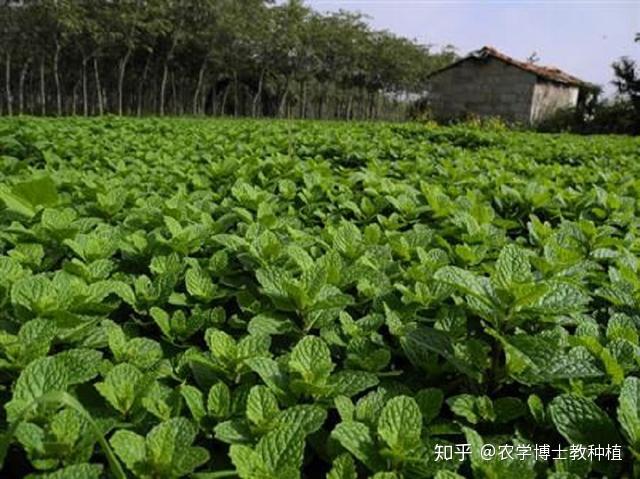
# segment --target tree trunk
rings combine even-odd
[[[257,92],[256,93],[253,99],[252,104],[252,117],[256,117],[257,113],[257,105],[261,98],[265,73],[265,69],[262,69],[259,79]]]
[[[102,116],[104,113],[104,107],[102,91],[100,76],[99,68],[98,59],[97,55],[93,55],[93,65],[95,82],[96,92],[96,98],[98,110],[99,115]]]
[[[289,91],[289,77],[286,77],[285,86],[285,87],[278,109],[278,114],[281,118],[285,112],[285,108],[288,97]]]
[[[175,72],[171,71],[170,75],[171,91],[173,107],[173,115],[176,116],[178,115],[178,98],[176,85],[175,78]]]
[[[18,92],[19,98],[19,113],[21,116],[24,112],[24,88],[26,79],[30,64],[32,60],[32,57],[28,57],[28,58],[24,63],[21,70],[19,80]]]
[[[203,85],[204,76],[206,69],[207,61],[206,57],[202,62],[198,73],[198,77],[193,97],[192,104],[192,111],[194,115],[200,114],[200,101],[199,101]]]
[[[220,78],[216,77],[213,82],[211,89],[211,108],[212,116],[217,116],[218,114],[218,105],[219,101],[217,87],[218,79]]]
[[[221,116],[225,116],[225,114],[226,104],[230,87],[231,86],[227,85],[223,94],[223,96],[221,104],[220,114]]]
[[[377,109],[379,95],[377,91],[373,91],[371,95],[370,112],[370,119],[374,120],[377,119],[378,113],[378,107]]]
[[[40,62],[40,95],[41,115],[44,116],[46,115],[46,100],[45,77],[45,59],[43,55]]]
[[[206,93],[209,89],[208,83],[204,81],[201,95],[200,93],[199,110],[201,115],[206,115],[206,107],[207,95]]]
[[[137,110],[137,115],[139,118],[142,114],[143,98],[143,89],[147,78],[153,52],[154,51],[150,51],[147,57],[143,71],[142,77],[140,80],[138,87]]]
[[[76,117],[77,111],[77,102],[78,92],[77,92],[79,85],[81,82],[81,80],[75,83],[72,90],[72,115]]]
[[[164,115],[165,103],[165,94],[168,77],[168,61],[165,61],[163,67],[163,71],[160,89],[159,108],[159,113],[162,117]]]
[[[82,63],[81,73],[83,104],[83,114],[86,118],[89,114],[88,93],[87,75],[86,66],[88,59],[89,58],[83,58]]]
[[[5,60],[5,76],[6,88],[5,92],[6,94],[7,108],[7,112],[10,117],[13,113],[13,100],[11,90],[11,53],[7,50]]]
[[[172,42],[171,48],[168,51],[164,61],[162,78],[160,88],[159,108],[161,117],[165,114],[165,98],[167,85],[168,81],[169,67],[169,63],[173,55],[173,51],[175,47],[175,38]]]
[[[303,80],[300,87],[301,91],[300,98],[300,103],[299,114],[300,118],[304,119],[306,117],[306,113],[307,91],[307,81]]]
[[[152,81],[152,85],[149,90],[151,93],[151,95],[148,94],[146,95],[148,100],[151,100],[151,106],[149,110],[154,114],[159,114],[159,79],[153,74]]]
[[[56,39],[55,45],[53,61],[53,69],[54,79],[56,90],[56,101],[57,115],[60,116],[62,115],[62,97],[61,84],[59,70],[59,60],[60,52],[61,48],[59,43]]]
[[[350,91],[348,98],[346,110],[346,115],[345,113],[346,120],[350,120],[352,115],[353,95]]]
[[[319,100],[318,103],[318,119],[322,119],[324,114],[324,107],[326,95],[326,94],[323,88],[320,94]]]
[[[234,78],[233,82],[234,86],[234,117],[238,117],[239,113],[239,86],[238,75],[237,71],[234,71]]]
[[[118,115],[123,116],[123,107],[124,81],[126,70],[130,57],[132,53],[132,49],[133,48],[129,47],[126,52],[123,58],[119,61],[118,84]]]

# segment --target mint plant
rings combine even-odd
[[[0,119],[0,413],[0,476],[42,478],[128,478],[397,479],[637,477],[640,472],[640,270],[638,234],[638,141],[632,138],[547,135],[487,129],[471,125],[379,124],[109,118],[52,120]],[[482,457],[491,448],[512,455]],[[553,459],[554,447],[569,459]]]

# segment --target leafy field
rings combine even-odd
[[[96,477],[285,479],[292,478],[527,478],[633,477],[640,452],[640,233],[640,140],[608,137],[546,136],[467,127],[441,128],[415,124],[406,125],[183,120],[5,120],[0,120],[0,403],[0,476],[9,477],[92,478]],[[515,453],[543,444],[571,452],[587,449],[572,460]],[[513,448],[513,457],[485,459],[480,455],[488,443]],[[620,461],[588,447],[621,446]],[[435,452],[453,445],[453,457],[446,461]],[[456,455],[461,444],[468,444],[469,455]]]

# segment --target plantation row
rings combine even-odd
[[[640,140],[627,138],[536,135],[466,127],[345,123],[122,119],[0,119],[0,404],[0,473],[1,477],[92,478],[106,477],[287,479],[291,478],[390,479],[635,477],[640,446],[640,293],[639,260]],[[484,454],[493,446],[514,451],[509,457]],[[545,452],[544,445],[565,450],[565,460]]]

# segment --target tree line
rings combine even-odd
[[[0,53],[4,66],[0,114],[63,115],[215,115],[353,119],[391,118],[402,110],[403,96],[423,90],[428,73],[452,61],[456,55],[452,46],[437,50],[388,32],[373,30],[362,15],[346,12],[319,14],[299,0],[277,3],[259,0],[0,0]]]

